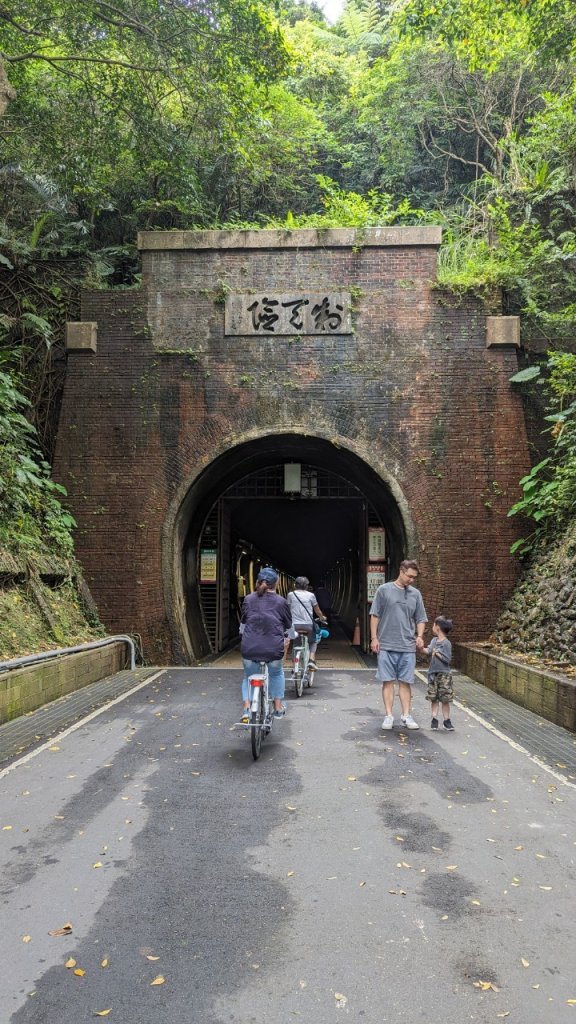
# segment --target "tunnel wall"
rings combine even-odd
[[[190,482],[221,452],[262,433],[318,435],[354,452],[377,472],[384,469],[405,497],[414,528],[406,555],[420,557],[422,590],[430,617],[442,611],[455,618],[458,641],[486,637],[515,582],[517,569],[508,552],[519,527],[505,513],[520,494],[517,482],[530,466],[521,401],[508,382],[518,365],[515,344],[487,344],[486,315],[498,313],[472,298],[459,299],[434,288],[439,228],[391,228],[362,231],[162,232],[142,234],[143,283],[139,291],[84,293],[81,325],[71,325],[67,373],[53,472],[68,490],[70,507],[77,521],[77,552],[104,622],[110,631],[139,633],[149,662],[186,661],[186,652],[174,628],[174,603],[181,600],[171,586],[172,563],[165,552],[174,542],[175,511]],[[276,292],[350,292],[354,333],[298,336],[224,335],[224,309],[228,295]]]

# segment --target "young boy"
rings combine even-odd
[[[438,616],[434,621],[433,630],[434,637],[424,651],[430,654],[431,658],[428,670],[428,685],[427,698],[431,703],[431,730],[437,730],[439,726],[438,719],[438,709],[441,702],[444,729],[448,731],[455,731],[450,716],[450,704],[453,699],[453,689],[450,668],[452,657],[452,646],[446,635],[452,630],[453,621],[442,616]]]

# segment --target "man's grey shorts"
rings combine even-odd
[[[416,652],[392,651],[380,650],[377,657],[377,669],[376,678],[379,682],[396,681],[401,681],[413,686],[414,680],[414,674],[416,663]]]

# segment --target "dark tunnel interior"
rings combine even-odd
[[[406,542],[403,518],[389,486],[372,468],[352,453],[324,439],[291,435],[274,435],[241,445],[214,460],[193,485],[182,505],[180,527],[184,589],[183,600],[191,649],[197,658],[219,652],[238,639],[238,609],[244,592],[250,588],[260,565],[271,564],[281,572],[281,589],[287,590],[296,575],[307,575],[314,586],[324,581],[332,592],[334,606],[344,630],[351,635],[358,617],[361,623],[362,643],[366,646],[370,592],[376,569],[388,579],[405,555]],[[374,566],[371,533],[385,536],[385,551]],[[291,479],[296,470],[297,484]]]

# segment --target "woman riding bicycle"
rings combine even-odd
[[[310,591],[308,577],[300,576],[295,579],[294,589],[288,594],[287,599],[292,615],[292,622],[294,629],[298,632],[306,632],[308,636],[310,652],[310,669],[316,669],[315,655],[318,644],[314,621],[316,615],[325,625],[326,621],[324,614],[317,603],[316,595]]]
[[[291,612],[287,600],[275,592],[279,575],[270,567],[261,570],[257,577],[255,592],[248,595],[243,601],[240,627],[241,639],[241,649],[244,671],[242,686],[243,709],[242,720],[249,721],[250,707],[248,678],[259,671],[261,661],[268,664],[270,696],[274,699],[274,716],[280,718],[286,713],[283,704],[285,681],[282,661],[289,642],[289,636],[293,636]]]

